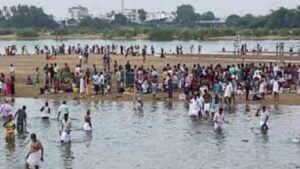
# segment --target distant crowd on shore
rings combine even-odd
[[[92,45],[84,45],[80,44],[74,45],[66,45],[64,43],[55,46],[53,45],[50,46],[46,45],[43,46],[37,45],[34,46],[34,53],[30,54],[42,55],[46,55],[46,59],[56,58],[57,55],[63,55],[80,54],[86,56],[90,54],[110,54],[115,55],[117,54],[126,56],[130,56],[159,55],[163,58],[166,54],[186,55],[184,54],[203,54],[202,46],[193,44],[185,48],[181,45],[174,46],[174,50],[170,49],[164,49],[162,46],[158,49],[153,46],[141,45],[128,45],[130,46],[112,44],[108,45],[100,45],[96,44]],[[269,54],[267,55],[283,56],[287,54],[291,56],[300,56],[300,46],[286,46],[283,42],[279,42],[275,45],[273,50],[271,49],[265,48],[259,43],[252,47],[251,47],[246,43],[242,43],[234,40],[233,45],[233,50],[229,51],[224,47],[220,48],[222,53],[231,53],[235,55],[245,55],[249,54],[256,55]],[[24,44],[19,50],[16,45],[6,46],[4,56],[14,56],[18,54],[25,55],[30,55],[27,48]]]

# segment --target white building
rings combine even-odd
[[[130,22],[136,23],[140,23],[140,21],[138,11],[137,9],[124,9],[123,14]]]
[[[167,20],[165,21],[170,22],[174,21],[175,17],[176,18],[175,14],[162,11],[160,12],[151,12],[147,13],[147,16],[146,21],[161,20]]]
[[[68,11],[70,15],[70,19],[74,19],[78,21],[90,15],[88,13],[88,8],[83,7],[79,5],[79,6],[74,7],[70,8],[69,9]]]

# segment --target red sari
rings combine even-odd
[[[5,95],[7,96],[11,96],[11,82],[9,79],[6,83],[5,90]]]

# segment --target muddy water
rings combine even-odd
[[[187,111],[182,103],[174,103],[170,105],[162,102],[154,103],[146,103],[143,112],[133,112],[131,102],[112,102],[108,101],[87,103],[78,101],[68,101],[73,126],[72,139],[72,144],[62,146],[59,142],[60,123],[55,120],[59,103],[55,101],[49,101],[52,108],[51,119],[47,122],[41,120],[39,110],[45,100],[37,99],[26,99],[18,98],[13,105],[15,109],[27,104],[28,122],[27,131],[30,133],[35,132],[44,145],[45,149],[45,162],[42,168],[53,169],[94,169],[98,168],[107,169],[197,169],[259,169],[291,169],[300,167],[300,144],[292,141],[300,132],[300,106],[287,106],[271,107],[270,130],[266,134],[259,132],[259,118],[255,117],[253,113],[245,112],[245,105],[237,105],[234,111],[226,113],[226,118],[229,124],[224,126],[223,134],[218,134],[213,131],[213,124],[208,121],[193,121],[187,115]],[[14,144],[7,144],[4,138],[5,130],[1,127],[0,135],[3,139],[0,139],[0,168],[17,169],[24,167],[26,153],[28,149],[29,135],[18,135]],[[87,108],[91,108],[92,114],[93,132],[91,137],[82,131],[84,113]],[[251,112],[255,111],[256,107],[251,105]],[[3,124],[3,119],[0,123]]]

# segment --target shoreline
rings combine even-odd
[[[39,95],[40,89],[42,86],[44,74],[41,71],[40,80],[40,85],[26,85],[25,83],[28,75],[33,76],[36,67],[43,68],[46,63],[56,63],[61,67],[66,63],[68,63],[72,70],[78,62],[78,55],[75,54],[71,55],[61,55],[57,56],[57,59],[49,60],[45,59],[44,55],[35,55],[11,57],[0,57],[0,69],[7,77],[9,74],[8,66],[12,63],[16,66],[16,77],[15,88],[16,93],[15,98],[35,98],[59,100],[63,99],[80,100],[88,101],[91,100],[100,100],[98,101],[106,100],[111,101],[115,100],[120,101],[132,101],[132,97],[133,93],[130,91],[120,97],[117,97],[114,91],[114,84],[112,87],[112,94],[104,96],[96,95],[98,96],[92,96],[90,87],[90,94],[81,96],[77,93],[49,94]],[[173,65],[180,63],[184,63],[189,67],[193,66],[194,64],[199,63],[202,65],[207,65],[219,63],[223,65],[242,63],[249,63],[253,62],[257,63],[262,62],[266,63],[279,61],[277,57],[271,56],[253,56],[251,55],[243,57],[232,55],[209,55],[203,54],[201,55],[185,55],[183,56],[169,55],[164,59],[148,56],[146,61],[144,64],[142,57],[126,57],[119,55],[112,55],[112,61],[117,60],[119,64],[124,65],[128,60],[133,65],[143,65],[147,67],[155,64],[159,71],[164,67],[166,63]],[[300,105],[300,94],[292,93],[285,93],[280,95],[279,105]],[[94,63],[99,70],[103,69],[102,55],[90,55],[88,64],[83,65],[84,68],[91,67]],[[239,96],[236,97],[237,104],[260,104],[260,101],[253,101],[245,102],[245,95]],[[300,63],[300,57],[284,57],[285,62],[295,62]],[[262,103],[269,104],[277,104],[273,100],[273,95],[267,95],[267,99]],[[159,102],[165,100],[165,92],[158,92],[157,97]],[[151,93],[143,96],[145,102],[153,101]],[[173,101],[179,101],[179,94],[183,93],[175,92]]]
[[[101,35],[97,34],[89,34],[83,35],[79,34],[67,35],[59,36],[44,34],[37,37],[19,37],[15,34],[10,34],[12,35],[0,35],[0,40],[55,40],[59,41],[70,40],[82,40],[86,39],[97,40],[117,40],[115,41],[122,40],[126,40],[130,41],[139,40],[143,40],[152,41],[145,34],[141,34],[137,36],[130,37],[130,38],[123,36],[116,37],[106,38]],[[300,36],[272,36],[252,37],[245,36],[241,37],[241,40],[248,40],[246,41],[253,40],[259,41],[272,40],[300,40]],[[182,40],[178,39],[168,40],[167,41],[215,41],[231,41],[236,40],[236,36],[221,36],[219,37],[210,37],[206,39],[202,40],[191,40],[193,39],[187,40]]]

